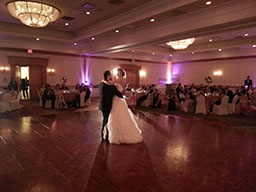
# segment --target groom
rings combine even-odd
[[[109,116],[112,106],[112,102],[113,98],[115,95],[121,98],[123,97],[122,93],[119,92],[114,85],[111,85],[110,82],[112,81],[113,77],[112,73],[109,71],[105,71],[103,75],[104,77],[104,81],[101,83],[99,88],[100,92],[100,103],[99,108],[102,112],[103,116],[103,123],[102,127],[101,134],[102,139],[104,139],[104,131],[106,126],[106,140],[109,141],[109,132],[107,127]]]

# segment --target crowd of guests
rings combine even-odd
[[[50,84],[42,84],[40,91],[40,95],[42,102],[42,108],[46,108],[46,103],[47,101],[51,101],[51,106],[53,109],[56,108],[60,109],[74,107],[76,108],[85,107],[88,102],[89,102],[91,93],[89,86],[88,86],[84,84],[76,84],[75,88],[70,90],[65,84],[56,84],[54,88],[51,87]],[[64,94],[69,94],[69,99],[65,100]]]
[[[147,86],[142,86],[140,89],[144,91],[145,94],[138,98],[136,104],[141,106],[159,108],[163,107],[165,103],[169,111],[175,111],[179,110],[192,113],[196,112],[200,101],[205,108],[205,113],[210,114],[214,114],[214,106],[220,106],[224,102],[224,98],[228,99],[227,100],[227,104],[231,104],[234,106],[234,110],[230,113],[240,115],[238,114],[246,115],[251,112],[254,113],[256,112],[256,89],[252,86],[252,81],[249,76],[245,81],[243,86],[235,88],[230,88],[229,86],[213,85],[185,85],[179,84],[174,88],[167,90],[168,93],[164,92],[160,92],[155,85]]]

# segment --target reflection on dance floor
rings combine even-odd
[[[7,192],[45,191],[51,192],[118,191],[131,192],[188,191],[256,191],[256,154],[256,136],[254,132],[236,129],[227,125],[218,123],[208,123],[208,121],[182,118],[174,116],[158,115],[141,111],[135,111],[138,123],[143,133],[144,143],[132,145],[111,145],[101,141],[100,135],[101,121],[101,113],[97,111],[84,111],[82,112],[70,112],[51,115],[37,115],[22,117],[10,117],[0,119],[0,191]]]

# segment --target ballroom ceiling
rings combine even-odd
[[[62,51],[66,49],[66,52],[75,52],[80,54],[122,52],[130,52],[134,50],[141,53],[150,54],[154,53],[167,56],[171,54],[179,54],[196,51],[209,51],[218,49],[219,47],[224,48],[250,47],[256,42],[254,38],[256,26],[256,0],[244,0],[242,5],[240,0],[212,0],[212,5],[206,5],[207,0],[130,0],[78,0],[74,1],[66,0],[43,0],[39,1],[53,5],[61,10],[61,17],[55,22],[50,24],[44,28],[32,28],[24,26],[20,21],[12,17],[8,12],[5,6],[8,0],[4,0],[0,2],[0,37],[2,45],[0,41],[0,47],[12,47],[18,40],[21,43],[14,46],[20,48],[45,49],[49,50],[58,47],[62,47]],[[173,40],[177,40],[190,37],[196,37],[196,42],[187,49],[183,51],[176,51],[166,46],[166,42]],[[66,20],[62,17],[74,18],[71,20]],[[68,22],[68,27],[64,24]],[[36,41],[37,37],[41,41]],[[208,41],[212,38],[212,42]]]

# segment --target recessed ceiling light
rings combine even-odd
[[[88,11],[85,13],[88,15],[92,14]]]
[[[36,38],[37,41],[41,40],[39,39],[41,38]]]
[[[206,4],[207,5],[211,5],[213,3],[211,1],[207,1]]]
[[[153,18],[149,20],[151,21],[149,22],[154,22],[156,20]]]
[[[118,29],[114,32],[119,33],[120,31]]]
[[[220,52],[223,50],[221,49],[217,50]]]
[[[96,39],[93,37],[90,39],[94,41]]]
[[[67,22],[66,21],[65,26],[68,26],[70,24]]]
[[[171,57],[172,57],[172,54],[168,55]]]
[[[250,34],[247,33],[243,36],[247,36],[246,37]]]
[[[132,52],[135,52],[133,49]]]
[[[209,38],[209,42],[212,42],[214,40],[210,39]]]
[[[194,53],[195,52],[190,53],[193,55]]]
[[[256,48],[256,45],[253,45],[253,48]]]
[[[77,44],[75,41],[74,45],[76,46]]]
[[[152,54],[153,55],[155,55],[154,51]]]

